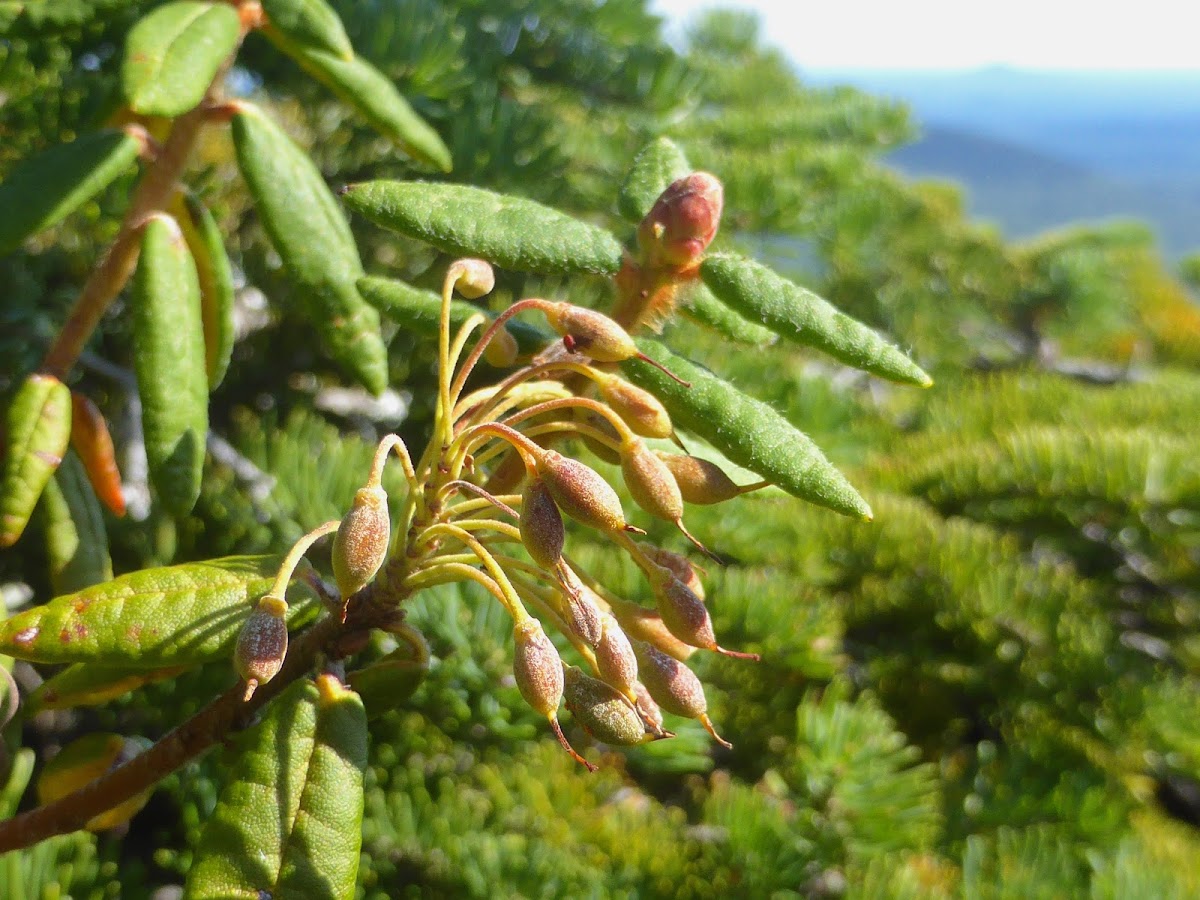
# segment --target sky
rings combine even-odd
[[[1200,5],[1193,0],[1139,0],[1135,3],[1093,0],[902,0],[730,0],[653,0],[655,11],[673,20],[683,20],[696,11],[716,6],[745,8],[760,13],[767,42],[783,49],[802,69],[855,68],[957,69],[1001,65],[1040,69],[1200,69]]]

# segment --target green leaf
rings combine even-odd
[[[249,615],[253,604],[272,587],[282,556],[243,556],[137,571],[56,599],[0,622],[0,654],[41,663],[90,662],[108,666],[153,669],[200,663],[230,655],[242,624]],[[306,584],[294,578],[288,593],[290,627],[300,623],[312,613],[318,601]]]
[[[119,130],[108,130],[84,135],[69,143],[57,145],[24,161],[14,169],[0,187],[0,255],[15,249],[27,238],[54,225],[79,208],[130,167],[137,158],[142,143],[132,133]]]
[[[4,460],[3,493],[0,497],[0,548],[11,546],[19,539],[43,490],[61,461],[69,442],[71,427],[71,401],[69,388],[56,378],[42,374],[34,374],[27,377],[18,389],[8,410],[5,424],[7,437]]]
[[[692,170],[682,150],[668,138],[659,137],[643,148],[638,154],[620,189],[618,196],[618,212],[630,222],[638,223],[646,216],[658,198],[672,182],[689,174]]]
[[[358,286],[364,298],[391,319],[416,334],[428,337],[437,337],[440,320],[441,298],[436,293],[418,288],[397,280],[367,275],[358,281]],[[528,323],[510,320],[505,325],[506,329],[516,340],[521,352],[534,352],[543,348],[555,335]],[[456,331],[474,314],[481,313],[490,318],[494,318],[488,311],[461,300],[453,300],[451,306],[451,328]]]
[[[175,677],[187,668],[183,666],[149,670],[135,667],[118,667],[100,666],[89,662],[71,664],[47,680],[25,698],[24,704],[27,716],[42,710],[57,710],[100,705],[149,683]]]
[[[405,624],[398,634],[400,643],[396,649],[372,664],[349,674],[348,679],[351,688],[361,697],[370,718],[374,718],[392,709],[398,708],[411,697],[427,676],[430,666],[430,652],[423,636],[414,628]]]
[[[776,342],[776,333],[744,318],[716,298],[702,282],[694,282],[685,288],[681,312],[690,319],[736,342],[760,346]]]
[[[69,449],[61,464],[43,493],[41,501],[51,584],[55,594],[69,593],[111,579],[113,574],[102,511],[78,456]]]
[[[123,90],[130,108],[140,114],[173,117],[189,111],[200,103],[224,61],[236,50],[240,35],[240,23],[237,11],[228,4],[180,0],[155,8],[129,31],[121,73]]]
[[[218,225],[212,215],[194,195],[185,192],[179,208],[175,210],[182,233],[195,262],[200,289],[202,323],[205,345],[205,359],[210,391],[216,389],[223,379],[231,358],[235,337],[233,313],[235,296],[232,270]]]
[[[615,274],[621,265],[623,251],[617,239],[608,231],[575,219],[533,201],[463,185],[417,182],[377,181],[348,185],[342,193],[347,206],[379,225],[429,243],[451,255],[481,257],[505,269],[550,274],[590,273]]]
[[[677,428],[689,430],[704,438],[734,462],[756,472],[793,495],[838,512],[870,520],[872,513],[866,502],[812,441],[767,404],[748,396],[698,364],[676,355],[656,340],[640,339],[637,346],[646,356],[692,384],[688,389],[653,366],[635,358],[620,364],[631,381],[656,395],[664,404]]]
[[[155,214],[144,225],[138,267],[131,286],[131,317],[135,346],[134,366],[142,405],[142,424],[150,475],[159,498],[172,513],[183,516],[192,510],[200,490],[208,427],[208,389],[199,282],[196,268],[176,220],[164,214]]]
[[[360,296],[355,282],[364,274],[358,251],[344,215],[313,162],[269,117],[251,104],[241,102],[231,124],[238,163],[268,235],[298,289],[304,313],[324,339],[333,358],[369,390],[378,394],[386,388],[388,379],[386,350],[381,336],[379,314]]]
[[[267,36],[311,75],[326,86],[340,99],[356,108],[374,128],[414,158],[447,173],[454,167],[451,153],[436,131],[414,111],[389,78],[361,57],[353,56],[348,58],[320,49],[305,47],[289,40],[278,32],[268,29]]]
[[[113,733],[93,732],[77,739],[66,746],[44,767],[37,780],[37,793],[40,804],[48,804],[83,788],[96,779],[148,749],[151,742],[142,737],[126,737]],[[124,824],[144,806],[154,788],[150,788],[90,819],[85,826],[88,830],[99,832]]]
[[[322,0],[262,0],[261,5],[270,25],[290,41],[305,48],[321,50],[348,59],[353,57],[354,51],[343,24],[335,11]]]
[[[353,897],[362,839],[363,775],[367,760],[366,715],[360,698],[328,675],[321,675],[317,684],[302,680],[288,689],[271,707],[263,720],[239,740],[232,773],[202,834],[185,889],[185,900],[260,900],[264,897],[336,900]]]
[[[796,343],[817,348],[846,364],[892,380],[926,387],[932,384],[930,377],[898,349],[865,325],[846,315],[817,295],[796,285],[755,261],[732,254],[718,254],[705,258],[700,270],[702,279],[717,297],[752,322],[762,322],[767,328]]]

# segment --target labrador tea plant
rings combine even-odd
[[[47,151],[19,167],[0,188],[0,243],[7,251],[65,218],[136,162],[143,168],[123,222],[37,370],[21,383],[8,409],[0,526],[3,547],[18,542],[39,500],[53,520],[48,556],[58,597],[0,624],[0,654],[59,669],[24,707],[94,705],[215,660],[230,659],[238,682],[158,741],[94,733],[63,749],[37,776],[38,805],[0,822],[0,852],[75,830],[113,828],[136,814],[159,781],[219,743],[232,746],[233,764],[188,876],[186,896],[353,896],[360,847],[368,715],[404,703],[430,664],[426,641],[405,619],[405,601],[438,584],[472,581],[497,600],[512,619],[515,684],[575,761],[594,768],[559,725],[562,706],[593,742],[625,746],[672,737],[665,714],[696,719],[722,744],[688,658],[701,650],[754,661],[755,655],[720,646],[706,606],[701,570],[689,557],[655,545],[627,517],[616,480],[645,515],[672,524],[713,565],[721,558],[685,525],[687,505],[721,503],[769,485],[849,516],[871,519],[869,506],[812,442],[773,410],[654,337],[676,314],[686,314],[736,341],[770,335],[817,348],[844,363],[895,381],[927,386],[926,374],[880,336],[756,261],[707,250],[719,227],[724,194],[716,176],[691,170],[677,145],[659,138],[639,154],[618,194],[617,208],[635,229],[628,245],[609,232],[527,200],[440,181],[351,183],[337,199],[303,151],[258,106],[221,96],[223,79],[247,31],[259,30],[417,160],[446,171],[450,154],[384,77],[354,53],[335,14],[319,0],[261,3],[167,2],[142,19],[129,34],[122,74],[126,124]],[[387,385],[381,316],[437,342],[437,398],[428,444],[413,454],[396,434],[383,437],[350,510],[303,536],[285,557],[234,557],[138,571],[112,578],[98,502],[120,516],[125,505],[112,439],[97,405],[68,386],[72,370],[101,317],[127,284],[144,444],[156,501],[177,517],[190,512],[200,490],[208,421],[207,396],[223,378],[234,343],[232,271],[215,221],[180,181],[200,132],[228,126],[245,186],[323,347],[357,383],[376,393]],[[364,272],[342,205],[377,225],[429,244],[451,257],[440,295]],[[613,302],[607,313],[548,298],[523,298],[496,315],[475,304],[494,288],[494,270],[609,280]],[[568,555],[568,526],[591,529],[626,553],[653,590],[655,609],[621,597]],[[354,664],[375,630],[390,634],[398,648],[370,665]],[[304,557],[315,542],[332,534],[332,586]],[[382,479],[392,457],[403,471],[404,496],[389,496]],[[5,795],[19,798],[33,772],[26,755]],[[722,458],[758,475],[738,484]]]

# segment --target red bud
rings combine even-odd
[[[720,181],[708,173],[696,172],[675,181],[666,189],[640,224],[638,231],[638,243],[651,267],[679,270],[691,269],[699,264],[704,252],[717,233],[723,208],[723,188]]]

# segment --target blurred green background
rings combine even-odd
[[[907,109],[851,89],[806,86],[746,16],[717,12],[697,21],[682,51],[668,46],[646,0],[373,0],[335,3],[359,52],[384,69],[439,131],[455,155],[452,179],[531,197],[623,231],[613,203],[625,169],[646,141],[665,134],[726,184],[726,220],[716,246],[755,255],[897,340],[937,381],[930,391],[893,387],[791,347],[738,345],[683,319],[668,326],[669,342],[775,406],[815,439],[871,502],[877,519],[864,525],[774,494],[688,511],[691,531],[733,561],[705,579],[721,643],[764,655],[760,665],[719,658],[699,662],[715,722],[735,748],[723,751],[694,722],[669,721],[678,738],[605,757],[591,777],[564,755],[511,680],[510,626],[502,610],[472,589],[437,589],[413,601],[410,618],[431,640],[435,667],[408,709],[374,720],[360,896],[745,897],[1200,897],[1200,457],[1200,324],[1194,256],[1171,272],[1145,227],[1086,224],[1017,244],[968,220],[954,185],[906,180],[879,160],[916,133]],[[289,308],[288,287],[237,177],[227,136],[212,129],[196,157],[191,182],[217,212],[245,285],[238,299],[241,335],[229,375],[212,400],[213,429],[275,483],[269,494],[211,458],[196,513],[179,524],[157,512],[108,522],[116,571],[225,554],[275,551],[344,509],[368,467],[375,435],[394,428],[419,445],[431,419],[432,347],[403,333],[388,335],[393,394],[381,405],[337,390],[337,375]],[[102,124],[113,113],[121,36],[153,2],[60,0],[0,38],[0,178],[24,155]],[[220,751],[173,775],[123,834],[64,836],[0,862],[0,897],[147,897],[179,883],[220,786]],[[23,252],[0,259],[0,394],[36,363],[125,206],[128,180]],[[268,104],[333,182],[421,176],[348,110],[253,35],[229,78],[230,91]],[[156,738],[234,678],[216,665],[96,709],[39,715],[22,737],[43,757],[76,735],[99,728]],[[120,433],[132,349],[122,316],[107,318],[79,372]],[[447,259],[355,221],[367,270],[435,285]],[[6,601],[52,597],[38,526],[0,558]],[[648,601],[649,590],[622,554],[574,530],[568,550],[615,590]],[[606,285],[502,275],[496,302],[532,293],[600,305]],[[656,541],[682,552],[687,545],[670,529],[642,521]]]

